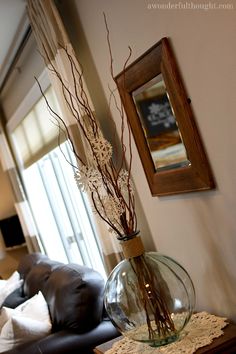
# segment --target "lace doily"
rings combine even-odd
[[[218,337],[222,335],[223,333],[222,329],[227,325],[226,318],[218,317],[213,315],[206,312],[201,312],[193,315],[181,335],[181,339],[175,342],[162,347],[156,348],[151,347],[146,344],[134,341],[126,337],[115,343],[111,349],[105,352],[105,354],[191,354],[201,347],[205,346],[211,343],[213,339]]]

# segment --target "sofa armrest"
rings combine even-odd
[[[11,350],[4,352],[4,354],[71,354],[93,354],[93,348],[98,345],[117,337],[121,335],[115,328],[109,320],[103,320],[99,325],[90,331],[82,334],[78,334],[67,330],[63,330],[59,331],[37,341],[26,343],[19,346]]]

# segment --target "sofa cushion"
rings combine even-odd
[[[101,275],[97,272],[89,268],[75,264],[70,264],[68,265],[59,266],[54,269],[47,281],[47,285],[44,289],[45,291],[44,295],[48,304],[52,321],[53,331],[57,331],[63,329],[71,329],[80,333],[86,332],[96,326],[102,319],[104,281]]]
[[[24,294],[30,298],[31,297],[38,293],[38,291],[42,291],[43,295],[44,293],[44,287],[47,286],[47,282],[49,277],[50,277],[52,271],[58,266],[62,264],[58,262],[50,260],[46,260],[48,261],[40,261],[34,265],[27,275],[24,282]]]
[[[48,258],[47,256],[40,253],[33,253],[25,256],[21,259],[17,269],[20,274],[21,279],[25,279],[27,275],[34,265],[39,262],[48,260]]]
[[[28,297],[24,295],[23,288],[23,284],[22,286],[18,288],[7,296],[2,305],[2,306],[10,308],[15,308],[27,300],[28,300]]]

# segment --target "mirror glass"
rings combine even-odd
[[[132,93],[132,95],[138,114],[147,142],[155,169],[156,171],[170,169],[174,169],[191,165],[187,155],[186,149],[182,140],[175,116],[168,94],[162,74],[159,74],[151,80],[140,87]]]

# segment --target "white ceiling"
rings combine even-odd
[[[0,0],[0,86],[14,57],[23,37],[27,27],[29,23],[26,14],[26,4],[25,0]]]

